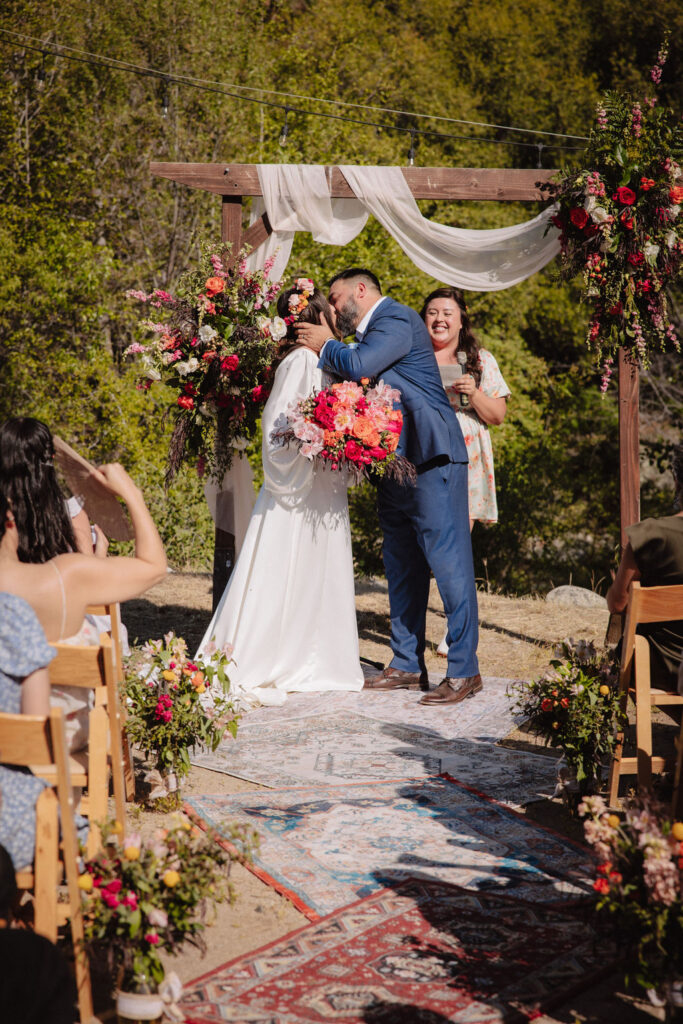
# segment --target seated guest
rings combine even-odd
[[[19,417],[8,420],[0,426],[0,485],[12,509],[17,530],[19,560],[28,563],[47,563],[57,555],[78,551],[90,555],[106,556],[108,543],[103,531],[95,526],[95,544],[92,539],[89,520],[78,499],[66,501],[59,485],[54,464],[55,449],[51,432],[43,422],[29,417]],[[51,689],[52,706],[61,706],[64,712],[69,749],[73,752],[83,749],[87,743],[88,699],[83,690],[69,686]],[[110,631],[109,617],[84,616],[75,634],[61,637],[66,643],[97,644],[101,632]],[[122,631],[124,653],[129,653],[125,636]]]
[[[613,583],[606,596],[609,612],[622,612],[628,603],[628,590],[632,580],[638,580],[645,587],[683,584],[683,510],[671,516],[647,519],[627,529],[629,541],[624,551]],[[646,636],[650,646],[652,677],[661,687],[675,689],[679,681],[683,682],[683,606],[676,618],[669,622],[645,624],[638,627],[638,633]],[[672,464],[675,493],[675,508],[683,506],[683,443],[674,448]]]

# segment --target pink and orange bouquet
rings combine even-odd
[[[381,380],[372,387],[368,378],[364,378],[358,383],[351,381],[337,382],[292,405],[288,411],[288,428],[272,432],[271,440],[298,445],[301,456],[310,459],[317,459],[332,470],[348,469],[355,484],[372,475],[390,475],[402,482],[415,482],[415,469],[409,461],[396,453],[403,422],[402,412],[394,406],[400,399],[400,393]]]

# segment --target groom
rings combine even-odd
[[[429,688],[424,658],[425,628],[431,569],[436,580],[448,619],[448,673],[436,690],[426,693],[420,704],[454,704],[483,689],[477,661],[478,614],[468,515],[468,456],[460,428],[443,388],[427,329],[418,313],[382,294],[378,278],[365,268],[351,268],[336,275],[329,286],[329,300],[336,312],[337,326],[344,337],[355,331],[357,346],[352,348],[332,338],[326,325],[296,323],[297,339],[320,355],[319,366],[343,379],[379,378],[400,391],[404,421],[398,451],[417,467],[417,486],[401,485],[384,476],[378,483],[378,512],[383,534],[383,554],[390,598],[392,660],[390,666],[366,682],[366,689],[381,690]]]

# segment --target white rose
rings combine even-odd
[[[677,240],[677,236],[675,232],[671,230],[666,234],[665,239],[665,243],[669,249],[673,249],[674,245],[675,245]]]
[[[584,208],[586,212],[590,213],[596,208],[597,202],[594,195],[589,195],[584,204]]]
[[[218,332],[211,326],[205,323],[199,330],[198,334],[201,341],[206,344],[210,342],[216,337]]]
[[[200,363],[196,357],[191,357],[190,360],[178,362],[176,369],[180,376],[184,376],[194,372],[199,368]]]
[[[271,321],[270,331],[271,336],[276,342],[282,339],[287,334],[287,325],[282,317],[276,316]]]
[[[604,223],[610,219],[610,216],[604,208],[600,206],[595,205],[589,210],[592,221],[595,223],[600,224]]]
[[[647,261],[651,266],[655,265],[660,249],[659,245],[649,242],[643,246],[643,252]]]
[[[257,316],[257,326],[260,331],[264,333],[270,333],[271,326],[271,322],[269,318],[265,316]]]
[[[680,210],[680,205],[673,205],[670,209],[671,219],[675,219],[678,217]]]

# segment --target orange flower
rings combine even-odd
[[[369,419],[364,416],[357,416],[354,421],[353,426],[353,430],[354,436],[365,443],[370,446],[378,445],[380,441],[380,434]]]
[[[683,186],[675,186],[670,189],[669,193],[669,197],[673,203],[678,204],[683,203]]]
[[[369,384],[369,379],[368,377],[364,377],[360,379],[360,383],[363,387]]]
[[[344,432],[332,430],[324,430],[323,442],[326,447],[333,447],[341,440]]]
[[[386,449],[390,452],[396,451],[398,445],[399,437],[396,433],[388,433],[385,438],[383,444]]]
[[[223,278],[217,277],[212,277],[207,280],[205,284],[206,295],[210,298],[223,292],[225,287],[225,282]]]

